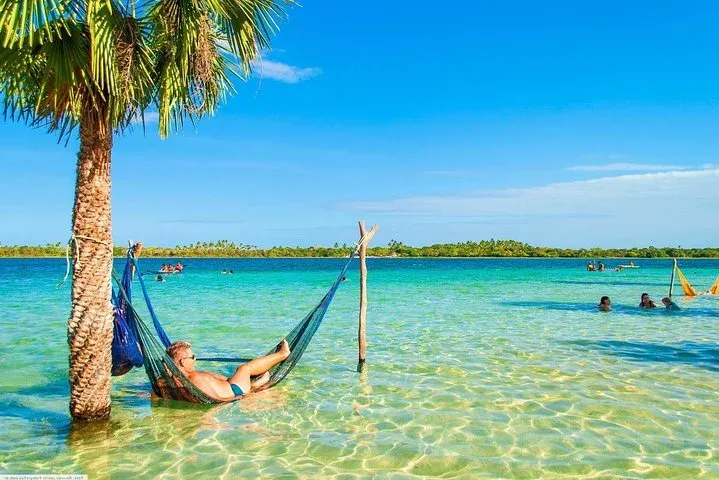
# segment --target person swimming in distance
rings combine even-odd
[[[164,277],[161,275],[157,275],[156,280],[156,281],[161,282],[165,281]]]
[[[639,307],[642,308],[657,308],[657,306],[650,298],[648,293],[642,293],[640,302]]]
[[[611,311],[611,301],[609,297],[607,296],[602,296],[598,305],[598,307],[600,311],[604,311],[606,312]]]
[[[227,270],[226,269],[222,269],[221,274],[227,274]]]
[[[677,304],[672,301],[670,297],[664,297],[663,299],[662,297],[662,302],[667,310],[680,310],[680,308]]]

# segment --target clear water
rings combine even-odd
[[[353,269],[299,366],[279,387],[233,404],[211,407],[150,401],[145,374],[141,369],[114,381],[111,422],[77,428],[70,425],[68,409],[66,322],[69,312],[69,287],[54,288],[64,273],[64,259],[0,259],[0,473],[86,473],[92,478],[369,478],[719,478],[719,298],[677,298],[681,312],[639,311],[639,295],[646,290],[657,302],[667,293],[671,264],[669,260],[638,260],[641,269],[599,273],[584,272],[584,260],[492,259],[369,259],[368,370],[362,376],[355,372],[357,354],[358,270]],[[292,260],[190,259],[185,274],[149,283],[155,306],[171,339],[192,341],[196,351],[206,355],[247,356],[265,352],[308,311],[327,289],[343,261],[326,259]],[[718,260],[685,260],[682,269],[698,289],[706,290],[719,272]],[[600,295],[610,295],[615,310],[606,314],[595,309]],[[156,269],[163,261],[144,259],[144,267]],[[230,365],[206,365],[228,373]],[[234,269],[235,275],[220,275],[221,268]]]

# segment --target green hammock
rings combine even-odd
[[[113,271],[113,276],[118,286],[118,290],[133,312],[128,318],[137,333],[137,340],[144,359],[144,366],[151,383],[153,393],[161,398],[208,404],[225,403],[229,400],[221,400],[209,396],[196,387],[179,369],[173,360],[166,352],[166,347],[157,336],[157,330],[148,326],[138,313],[130,301],[129,297],[117,275]],[[270,376],[268,388],[280,383],[297,364],[320,325],[329,306],[356,252],[355,248],[335,281],[322,299],[293,329],[286,338],[291,349],[290,356],[269,370]],[[141,272],[137,266],[137,260],[133,258],[136,271]],[[140,275],[140,281],[145,292],[143,279]],[[232,402],[242,397],[235,397]],[[274,348],[267,353],[275,352]]]

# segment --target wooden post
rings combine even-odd
[[[673,261],[673,265],[670,282],[669,295],[668,295],[670,299],[672,298],[674,282],[675,273],[677,266],[677,262],[675,257]]]
[[[377,225],[373,226],[369,233],[367,233],[364,221],[359,221],[359,227],[361,242],[359,249],[360,273],[360,305],[358,335],[358,346],[359,350],[357,371],[362,372],[364,368],[366,360],[366,350],[367,346],[366,337],[366,321],[367,299],[367,284],[366,249],[367,245],[378,229]]]

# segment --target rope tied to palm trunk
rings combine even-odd
[[[80,260],[78,240],[88,240],[108,247],[112,255],[113,252],[113,247],[111,243],[100,240],[90,236],[78,235],[73,232],[67,244],[65,253],[66,261],[66,272],[61,282],[56,285],[56,289],[62,287],[66,282],[69,276],[71,267],[70,260],[70,252],[72,247],[74,246],[74,252],[73,256],[76,260],[76,267],[79,266]],[[112,256],[111,257],[110,263],[112,263]]]

